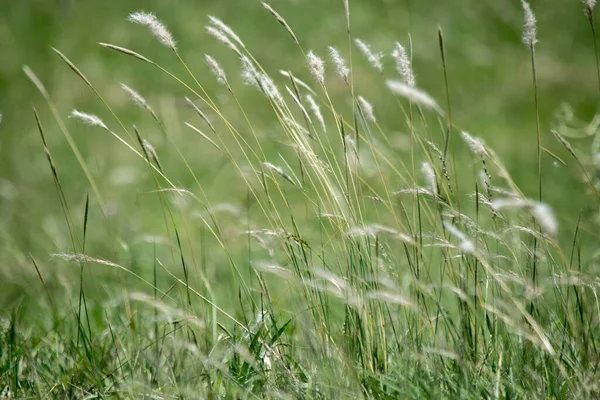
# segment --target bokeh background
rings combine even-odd
[[[139,51],[180,76],[186,75],[174,54],[159,44],[145,28],[128,23],[126,15],[139,9],[155,13],[172,31],[181,54],[210,94],[220,99],[234,122],[242,117],[208,70],[203,55],[210,54],[222,64],[255,126],[268,137],[276,122],[265,103],[257,100],[259,93],[241,84],[237,57],[207,34],[208,15],[214,15],[230,25],[271,75],[283,81],[276,71],[285,69],[310,82],[310,75],[298,50],[281,26],[265,11],[258,0],[138,0],[116,1],[74,0],[0,0],[0,111],[4,117],[0,127],[0,277],[5,297],[17,299],[37,276],[28,260],[29,254],[49,263],[49,254],[69,250],[69,241],[59,203],[32,112],[33,105],[39,112],[73,215],[82,216],[89,185],[41,95],[21,70],[27,64],[46,86],[106,198],[110,214],[105,221],[92,197],[90,217],[92,253],[116,260],[122,252],[143,254],[147,249],[135,247],[140,234],[164,234],[164,220],[154,194],[151,176],[139,161],[105,132],[66,118],[73,108],[98,115],[111,124],[117,126],[92,92],[50,48],[58,48],[80,68],[128,126],[137,125],[156,148],[168,175],[184,188],[194,185],[178,155],[171,149],[158,128],[143,111],[133,106],[119,86],[122,81],[141,93],[155,109],[214,202],[243,203],[247,189],[221,156],[182,124],[195,116],[185,106],[183,88],[150,66],[97,45],[105,41]],[[518,0],[460,0],[438,1],[398,0],[351,0],[353,34],[388,56],[384,59],[386,77],[395,75],[389,54],[395,41],[412,44],[414,68],[419,86],[445,105],[444,83],[436,30],[441,27],[445,35],[453,116],[458,127],[481,137],[496,150],[523,191],[533,198],[536,192],[535,118],[529,53],[521,43],[522,9]],[[571,105],[582,124],[590,121],[597,111],[598,87],[590,29],[579,0],[532,0],[538,20],[539,44],[537,48],[541,123],[545,146],[567,160],[569,156],[549,134],[562,103]],[[328,45],[336,46],[348,57],[348,49],[342,0],[273,0],[270,4],[288,20],[304,48],[326,57]],[[544,155],[548,199],[564,224],[572,226],[582,208],[590,219],[595,211],[588,208],[586,190],[575,167],[567,168]],[[372,102],[384,130],[401,138],[406,126],[382,79],[353,47],[356,84],[362,94]],[[331,93],[343,92],[342,82],[330,82]],[[584,139],[574,144],[585,151],[592,141]],[[277,158],[278,143],[265,144]]]

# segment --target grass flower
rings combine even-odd
[[[164,45],[176,51],[176,43],[171,34],[165,26],[158,20],[154,14],[141,11],[130,14],[128,18],[130,22],[131,22],[149,27],[153,35]]]
[[[381,73],[383,72],[383,65],[381,61],[383,57],[383,53],[374,53],[369,45],[363,41],[359,39],[355,39],[355,42],[359,49],[365,56],[374,69]]]
[[[108,131],[108,128],[100,118],[95,115],[84,113],[73,109],[70,115],[70,118],[76,119],[85,124],[91,126],[95,126],[100,127]]]
[[[522,40],[525,45],[530,49],[532,49],[538,41],[536,35],[536,19],[534,14],[531,8],[529,3],[525,0],[521,0],[522,5],[524,13],[524,26],[522,36]]]
[[[319,84],[324,85],[325,81],[325,66],[324,61],[320,58],[311,50],[307,56],[310,69],[311,73],[315,79]]]
[[[436,102],[430,95],[423,91],[411,86],[407,85],[406,83],[394,80],[389,80],[386,82],[388,87],[394,94],[404,97],[413,103],[424,107],[428,109],[433,109],[443,116],[443,111]]]
[[[347,66],[345,61],[337,49],[331,46],[329,48],[330,56],[332,60],[338,74],[345,82],[349,82],[349,77],[350,71]]]
[[[411,87],[416,87],[416,82],[410,60],[404,47],[400,43],[396,42],[394,51],[392,52],[392,56],[396,64],[396,68],[398,72],[401,76],[404,83]]]

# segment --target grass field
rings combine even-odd
[[[600,398],[599,208],[600,200],[599,71],[595,46],[595,1],[532,1],[530,5],[519,1],[309,0],[196,2],[135,0],[119,2],[33,0],[0,4],[0,176],[0,398],[546,398]]]

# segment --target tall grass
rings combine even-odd
[[[153,15],[139,11],[128,18],[146,27],[182,66],[175,73],[137,51],[102,42],[104,48],[123,54],[123,62],[142,62],[177,83],[187,108],[176,112],[179,125],[187,127],[184,139],[138,92],[123,84],[134,105],[140,106],[165,139],[163,147],[154,148],[151,129],[130,128],[70,56],[54,51],[97,98],[109,120],[75,110],[71,116],[95,127],[109,140],[116,139],[146,173],[160,212],[152,216],[163,224],[164,242],[152,238],[139,261],[88,254],[91,232],[104,229],[91,223],[88,215],[100,210],[108,239],[127,245],[129,229],[115,227],[105,198],[68,128],[51,97],[32,70],[24,69],[45,99],[88,180],[92,195],[86,198],[82,224],[78,225],[46,140],[40,117],[34,113],[72,242],[52,255],[55,265],[74,263],[79,269],[77,304],[69,293],[54,299],[47,286],[50,269],[30,258],[52,309],[53,321],[45,332],[19,331],[18,312],[0,328],[3,397],[352,398],[594,398],[600,395],[598,365],[599,281],[587,267],[585,243],[595,240],[594,227],[580,219],[559,225],[552,207],[552,190],[542,196],[542,151],[537,79],[531,9],[523,2],[528,18],[524,39],[531,52],[537,119],[538,198],[532,201],[515,183],[495,151],[452,119],[448,66],[456,60],[448,55],[441,28],[438,33],[446,94],[446,109],[415,83],[410,52],[398,43],[392,55],[399,71],[387,70],[386,59],[351,33],[351,5],[345,1],[348,55],[330,47],[331,66],[314,50],[305,48],[292,23],[265,2],[265,23],[279,23],[303,67],[277,76],[268,72],[274,67],[258,59],[229,25],[211,16],[207,29],[241,65],[241,73],[223,70],[215,56],[205,56],[213,76],[202,74],[185,60],[186,37],[176,42],[166,26]],[[228,200],[210,190],[209,177],[197,173],[189,149],[209,148],[230,176]],[[370,85],[379,86],[398,113],[396,120],[383,122],[356,77],[366,74]],[[268,110],[276,124],[268,127],[238,95],[251,88],[261,94],[259,107]],[[410,154],[395,150],[391,125],[409,134]],[[206,79],[217,79],[225,91],[219,97],[205,89]],[[562,143],[586,172],[574,149],[563,139]],[[596,191],[596,183],[585,173],[585,181]],[[454,141],[452,132],[461,132],[462,142]],[[333,86],[342,87],[343,95],[331,92]],[[468,151],[472,161],[456,155]]]

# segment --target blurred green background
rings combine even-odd
[[[237,174],[208,145],[184,127],[183,122],[196,117],[185,107],[184,97],[188,92],[150,66],[97,45],[104,41],[139,51],[180,76],[186,75],[176,57],[156,41],[145,28],[128,23],[127,14],[139,10],[155,13],[172,31],[181,54],[210,94],[222,100],[234,122],[242,117],[206,67],[203,54],[211,54],[222,64],[255,126],[268,136],[275,123],[271,112],[253,89],[241,85],[238,59],[206,33],[207,15],[214,15],[232,27],[276,81],[282,82],[277,70],[289,70],[310,83],[311,77],[296,46],[278,23],[263,8],[258,0],[132,0],[124,1],[36,0],[0,1],[0,111],[4,116],[0,128],[0,260],[0,280],[18,290],[36,277],[27,259],[29,253],[46,261],[51,253],[69,250],[69,243],[64,221],[32,113],[32,106],[38,108],[57,167],[74,214],[81,217],[89,185],[40,94],[22,72],[23,64],[31,67],[47,88],[95,176],[112,214],[109,222],[105,224],[92,198],[91,224],[95,252],[109,258],[123,250],[124,242],[110,242],[113,237],[133,238],[142,233],[159,234],[164,227],[150,176],[124,147],[98,128],[87,127],[66,118],[72,108],[100,115],[110,126],[117,126],[89,88],[50,49],[56,47],[77,64],[130,128],[135,123],[155,146],[170,177],[183,187],[193,187],[193,181],[154,123],[141,110],[132,105],[118,83],[123,82],[140,92],[152,104],[215,203],[224,202],[242,204],[247,192]],[[457,126],[483,138],[500,156],[524,192],[534,198],[536,191],[535,120],[529,51],[521,44],[522,10],[519,0],[460,0],[438,1],[396,0],[350,0],[353,36],[370,43],[374,51],[385,53],[385,76],[396,76],[390,54],[395,41],[412,45],[417,84],[445,105],[445,96],[437,33],[438,26],[444,30],[453,114]],[[541,123],[545,145],[566,160],[569,156],[549,134],[555,112],[563,102],[572,105],[581,121],[590,121],[597,110],[598,89],[590,29],[578,0],[531,1],[538,20],[539,44],[537,48]],[[346,57],[348,49],[342,0],[273,0],[270,4],[288,20],[304,48],[326,57],[329,44],[338,47]],[[575,167],[563,168],[545,156],[548,201],[567,225],[574,222],[581,208],[587,208],[586,190]],[[392,135],[407,128],[382,79],[353,47],[356,84],[360,93],[372,102],[384,130]],[[340,80],[331,79],[330,90],[342,97],[344,89]],[[271,146],[276,159],[277,144]],[[590,142],[577,143],[584,149]]]

